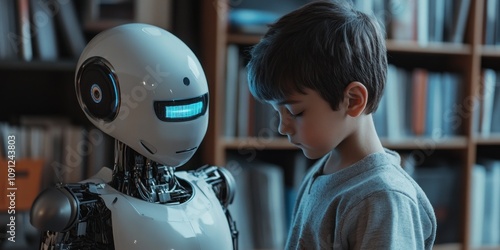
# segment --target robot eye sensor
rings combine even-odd
[[[205,114],[207,110],[208,104],[208,93],[194,98],[180,100],[158,101],[154,101],[154,109],[157,116],[161,121],[170,122],[180,122],[193,120]]]
[[[108,122],[114,120],[118,114],[120,103],[119,84],[114,70],[110,63],[102,57],[94,56],[85,61],[78,70],[76,81],[76,89],[78,100],[84,111],[87,115],[94,119],[100,119]]]

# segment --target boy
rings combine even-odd
[[[422,189],[415,182],[401,167],[399,155],[383,147],[375,130],[371,113],[375,111],[382,94],[386,78],[387,61],[384,35],[375,19],[342,2],[312,2],[284,16],[272,25],[261,41],[252,50],[248,69],[249,86],[253,95],[258,99],[269,102],[278,112],[280,119],[278,130],[281,134],[288,136],[290,142],[300,148],[309,159],[320,159],[305,178],[298,195],[285,249],[431,249],[435,239],[436,221],[433,209]]]

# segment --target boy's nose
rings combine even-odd
[[[278,130],[279,134],[284,135],[291,135],[293,132],[293,130],[289,123],[289,122],[286,121],[286,117],[285,119],[280,118],[279,127],[278,125]]]

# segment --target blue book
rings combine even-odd
[[[472,169],[471,186],[471,200],[469,204],[471,213],[470,221],[470,225],[469,232],[471,233],[470,238],[470,247],[478,247],[482,246],[482,241],[484,218],[485,190],[486,172],[484,165],[475,164]]]
[[[427,106],[425,130],[425,135],[431,137],[438,138],[442,136],[442,132],[441,127],[443,111],[442,106],[442,100],[443,96],[442,91],[442,78],[441,73],[435,72],[429,72],[428,80],[427,95],[427,99],[428,101]]]
[[[460,90],[462,87],[461,83],[462,83],[461,79],[459,75],[451,72],[444,72],[442,80],[443,95],[442,100],[443,106],[442,125],[443,136],[453,136],[458,134],[458,129],[461,123],[463,118],[458,114],[456,108],[460,101]]]
[[[458,174],[457,169],[447,163],[435,163],[434,165],[426,164],[426,166],[420,166],[416,168],[413,175],[415,180],[426,194],[434,209],[436,215],[437,225],[436,243],[439,244],[443,243],[458,242],[460,237],[459,226],[458,224],[460,212],[457,208],[459,205],[458,203],[461,196],[458,191]]]

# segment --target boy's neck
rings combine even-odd
[[[376,131],[371,114],[359,117],[358,126],[356,130],[345,138],[331,153],[325,164],[323,171],[323,174],[330,174],[350,166],[371,154],[379,152],[385,152]]]

